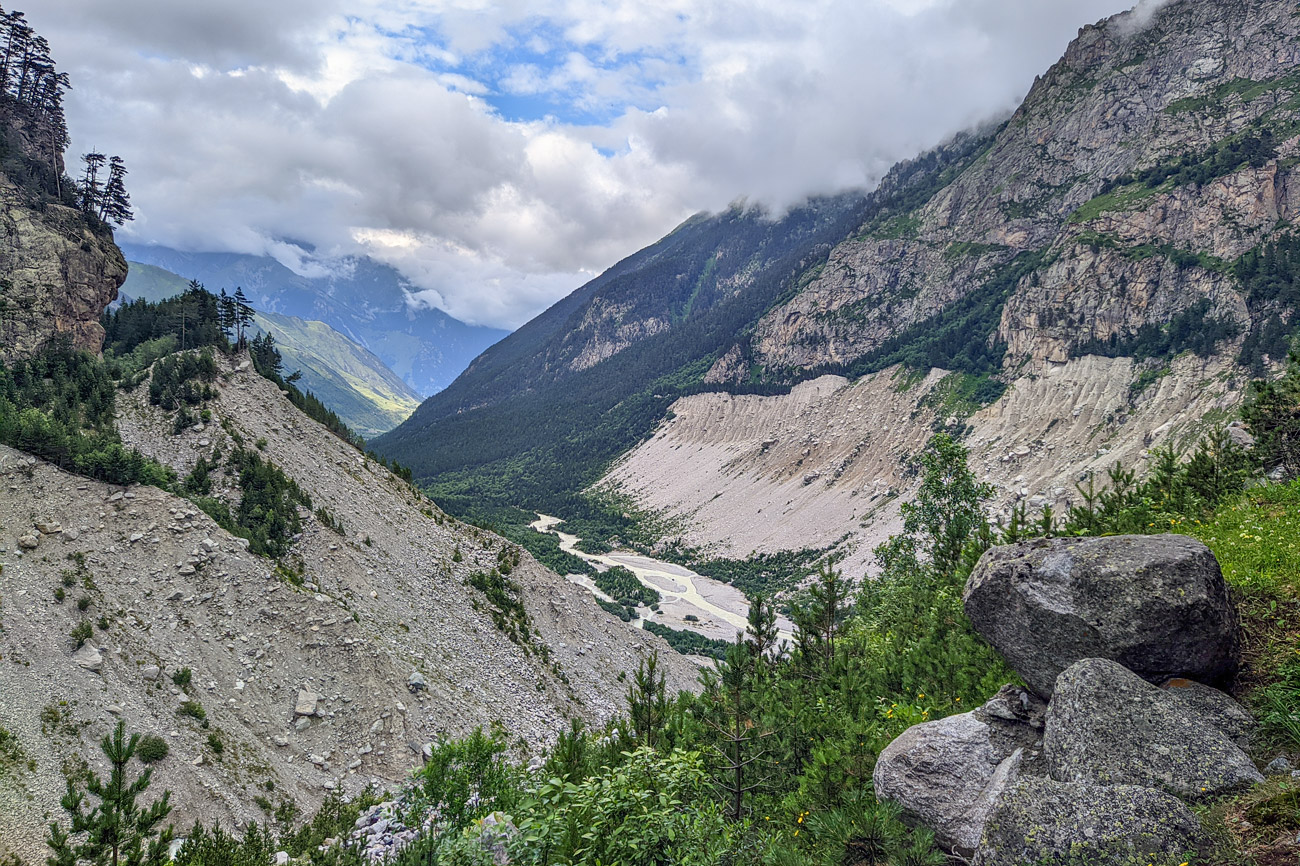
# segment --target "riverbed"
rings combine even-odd
[[[711,638],[734,641],[737,633],[745,631],[749,608],[748,600],[741,591],[730,585],[698,574],[685,567],[633,552],[616,550],[606,554],[589,554],[577,548],[580,538],[556,528],[565,521],[559,518],[539,514],[539,519],[529,526],[536,531],[555,534],[559,539],[561,549],[590,563],[599,573],[617,565],[627,569],[644,585],[658,591],[661,596],[660,613],[643,608],[637,610],[644,618],[678,630],[689,630]],[[567,579],[586,588],[599,598],[610,599],[597,589],[589,576],[572,574]],[[780,616],[777,623],[780,639],[793,641],[793,623]],[[633,624],[640,627],[642,620],[638,619]]]

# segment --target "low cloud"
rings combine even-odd
[[[67,105],[76,152],[98,149],[124,156],[138,219],[122,235],[186,249],[270,254],[303,273],[360,252],[394,265],[417,287],[412,302],[434,304],[467,321],[514,328],[601,270],[663,235],[693,211],[718,209],[741,197],[780,208],[814,194],[872,186],[893,163],[1017,104],[1036,75],[1057,59],[1078,27],[1124,9],[1116,0],[815,0],[800,4],[763,0],[616,2],[601,0],[511,0],[486,7],[470,0],[353,0],[345,16],[338,0],[218,0],[200,7],[157,0],[86,4],[83,0],[46,0],[28,13],[75,84]]]

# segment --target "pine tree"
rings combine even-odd
[[[669,703],[666,692],[666,681],[659,669],[659,658],[657,651],[640,663],[627,694],[630,718],[636,740],[655,749],[661,748],[669,714]]]
[[[809,589],[807,600],[793,609],[791,615],[796,627],[796,637],[800,660],[816,676],[827,669],[834,657],[838,632],[850,609],[850,595],[852,584],[829,560],[820,564],[818,574]]]
[[[763,722],[762,684],[751,675],[754,665],[749,648],[739,634],[736,641],[728,650],[726,657],[716,662],[714,671],[706,671],[701,678],[705,686],[702,701],[704,720],[714,739],[715,781],[726,800],[729,816],[734,822],[744,819],[746,797],[766,786],[771,779],[764,772],[770,764],[766,742],[775,732]]]
[[[103,153],[91,152],[82,156],[85,168],[80,184],[80,206],[86,213],[91,214],[96,212],[102,199],[102,189],[99,179],[99,172],[108,159]]]
[[[168,851],[173,835],[172,827],[159,828],[171,810],[168,791],[145,808],[136,802],[150,784],[152,769],[145,768],[133,781],[127,779],[127,767],[135,753],[139,738],[137,733],[126,739],[124,722],[119,721],[113,735],[102,738],[101,749],[112,767],[107,783],[92,773],[87,779],[84,792],[78,790],[70,778],[61,804],[71,817],[70,827],[66,832],[58,822],[51,823],[46,841],[52,852],[47,861],[48,866],[163,866],[169,861]],[[85,809],[87,793],[100,800],[93,808]]]
[[[246,332],[247,327],[253,322],[254,312],[241,288],[237,287],[234,294],[234,319],[236,335],[236,347],[238,351],[247,347]]]
[[[129,195],[125,190],[124,178],[127,173],[123,160],[118,156],[112,156],[109,162],[109,174],[100,197],[98,217],[103,221],[115,223],[120,226],[134,218]]]
[[[770,598],[761,594],[755,597],[750,607],[746,632],[749,636],[746,640],[756,671],[763,670],[776,661],[778,636],[775,608]]]

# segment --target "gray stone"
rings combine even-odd
[[[1043,748],[1051,777],[1062,782],[1109,785],[1134,784],[1155,788],[1192,801],[1235,791],[1264,780],[1249,758],[1227,737],[1174,696],[1150,684],[1111,660],[1089,658],[1072,666],[1060,676],[1048,713]]]
[[[877,797],[898,804],[908,822],[921,824],[935,831],[936,841],[946,849],[967,857],[977,849],[989,810],[1003,787],[1016,775],[1023,751],[1005,751],[995,744],[991,725],[968,713],[912,726],[887,746],[879,756],[872,776]]]
[[[1294,768],[1289,759],[1284,756],[1278,756],[1268,763],[1264,770],[1265,775],[1272,777],[1275,776],[1289,776],[1293,774]]]
[[[161,672],[159,666],[155,665],[146,665],[141,670],[141,676],[146,681],[152,682],[158,680]]]
[[[417,671],[410,674],[407,683],[408,690],[413,694],[423,690],[427,690],[428,686],[426,681],[422,674]]]
[[[294,725],[295,730],[299,732],[305,731],[309,728],[311,723],[309,718],[304,716],[297,719]]]
[[[1012,783],[990,812],[985,832],[973,862],[974,866],[1018,866],[1048,862],[1095,863],[1145,862],[1148,857],[1181,853],[1198,848],[1202,843],[1200,823],[1186,805],[1174,797],[1149,788],[1128,785],[1102,786],[1063,783],[1047,779],[1027,778]]]
[[[39,538],[34,534],[25,534],[18,537],[17,542],[18,546],[23,549],[36,549],[39,545]]]
[[[1083,658],[1111,658],[1148,680],[1159,683],[1171,677],[1186,677],[1213,684],[1232,678],[1238,667],[1239,623],[1216,559],[1202,543],[1184,536],[1166,535],[1076,539],[1042,539],[990,549],[980,560],[964,589],[964,608],[976,630],[992,644],[1035,692],[1049,698],[1059,673]]]
[[[94,644],[87,642],[77,649],[72,658],[75,663],[84,669],[98,673],[102,669],[103,659],[101,654]]]
[[[1230,696],[1219,690],[1184,678],[1174,678],[1163,684],[1162,688],[1169,694],[1180,700],[1196,715],[1213,726],[1244,750],[1248,748],[1251,735],[1257,723],[1248,710]]]
[[[170,602],[175,602],[180,601],[183,597],[183,592],[177,589],[167,596],[166,600]]]
[[[61,533],[63,531],[60,523],[54,522],[39,522],[35,524],[37,531],[44,535],[52,535]]]
[[[319,697],[317,694],[303,690],[299,690],[294,710],[295,715],[300,716],[311,716],[316,713]]]

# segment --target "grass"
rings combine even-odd
[[[1158,192],[1168,191],[1171,185],[1167,184],[1152,188],[1136,182],[1096,197],[1081,206],[1071,214],[1068,221],[1072,224],[1086,223],[1108,212],[1127,209],[1154,196]]]

